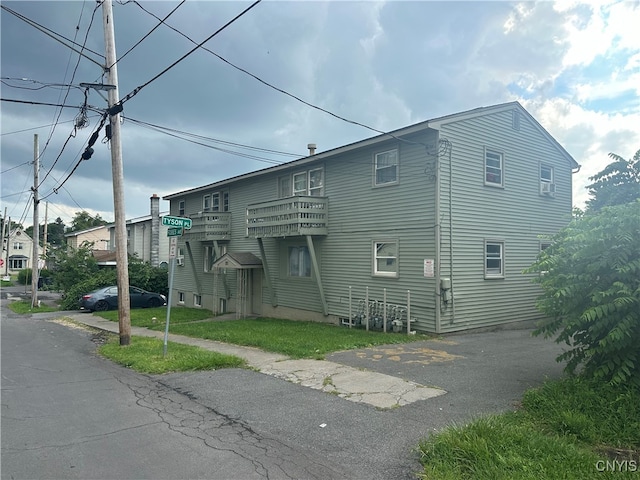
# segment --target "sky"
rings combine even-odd
[[[121,136],[126,218],[149,215],[151,195],[164,196],[308,155],[307,143],[316,143],[318,153],[377,135],[372,129],[389,131],[436,117],[506,102],[519,101],[582,167],[573,177],[573,205],[584,208],[590,178],[610,163],[610,151],[629,160],[640,147],[640,1],[548,2],[460,1],[295,1],[261,1],[191,54],[183,56],[253,4],[240,1],[116,1],[112,2],[120,99],[142,87],[123,104]],[[83,211],[114,221],[110,146],[101,131],[90,160],[79,160],[108,103],[96,90],[80,88],[80,83],[105,83],[102,9],[95,0],[75,1],[1,1],[0,105],[1,213],[28,227],[33,220],[34,135],[38,135],[40,172],[40,222],[44,222],[44,207],[47,203],[49,223],[60,217],[68,227],[76,212]],[[168,211],[168,202],[161,200],[161,211]]]

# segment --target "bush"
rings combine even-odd
[[[83,295],[103,287],[116,284],[116,273],[115,269],[103,269],[91,277],[76,284],[64,291],[64,297],[61,303],[61,308],[64,310],[75,310],[79,309],[79,298]]]
[[[554,237],[551,246],[543,251],[527,273],[538,272],[539,276],[534,280],[542,286],[543,292],[538,301],[538,308],[550,318],[539,324],[535,333],[550,337],[558,333],[557,342],[563,342],[572,347],[557,358],[567,362],[566,370],[572,373],[580,366],[585,376],[618,384],[629,382],[640,386],[640,200],[632,203],[604,208],[596,212],[580,215]]]
[[[23,269],[19,271],[18,276],[18,283],[23,285],[27,285],[31,284],[32,278],[32,270],[30,269]]]

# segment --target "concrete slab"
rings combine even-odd
[[[233,345],[215,341],[170,334],[169,341],[196,346],[204,349],[237,356],[246,360],[247,364],[262,373],[310,388],[332,394],[353,402],[367,404],[382,409],[394,408],[445,394],[445,390],[423,385],[386,374],[356,368],[325,360],[299,359],[290,359],[283,355],[263,351],[256,348]],[[67,318],[75,322],[118,334],[118,324],[87,313],[69,315]],[[132,335],[160,338],[164,339],[164,332],[150,330],[138,327],[131,327]]]

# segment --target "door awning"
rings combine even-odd
[[[215,261],[212,268],[219,269],[227,268],[230,269],[238,269],[242,270],[249,269],[262,268],[262,260],[251,252],[229,252],[224,254],[221,258]]]

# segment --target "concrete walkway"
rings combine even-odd
[[[233,345],[215,341],[169,334],[168,341],[196,346],[208,350],[237,356],[246,360],[247,364],[261,373],[286,380],[300,385],[332,394],[353,402],[368,404],[381,409],[393,408],[446,394],[445,390],[422,385],[386,374],[356,368],[325,360],[292,359],[280,354],[265,352],[256,348]],[[69,314],[63,317],[76,323],[111,332],[118,333],[118,324],[87,313]],[[139,327],[131,327],[132,335],[164,339],[164,332],[154,331]]]

